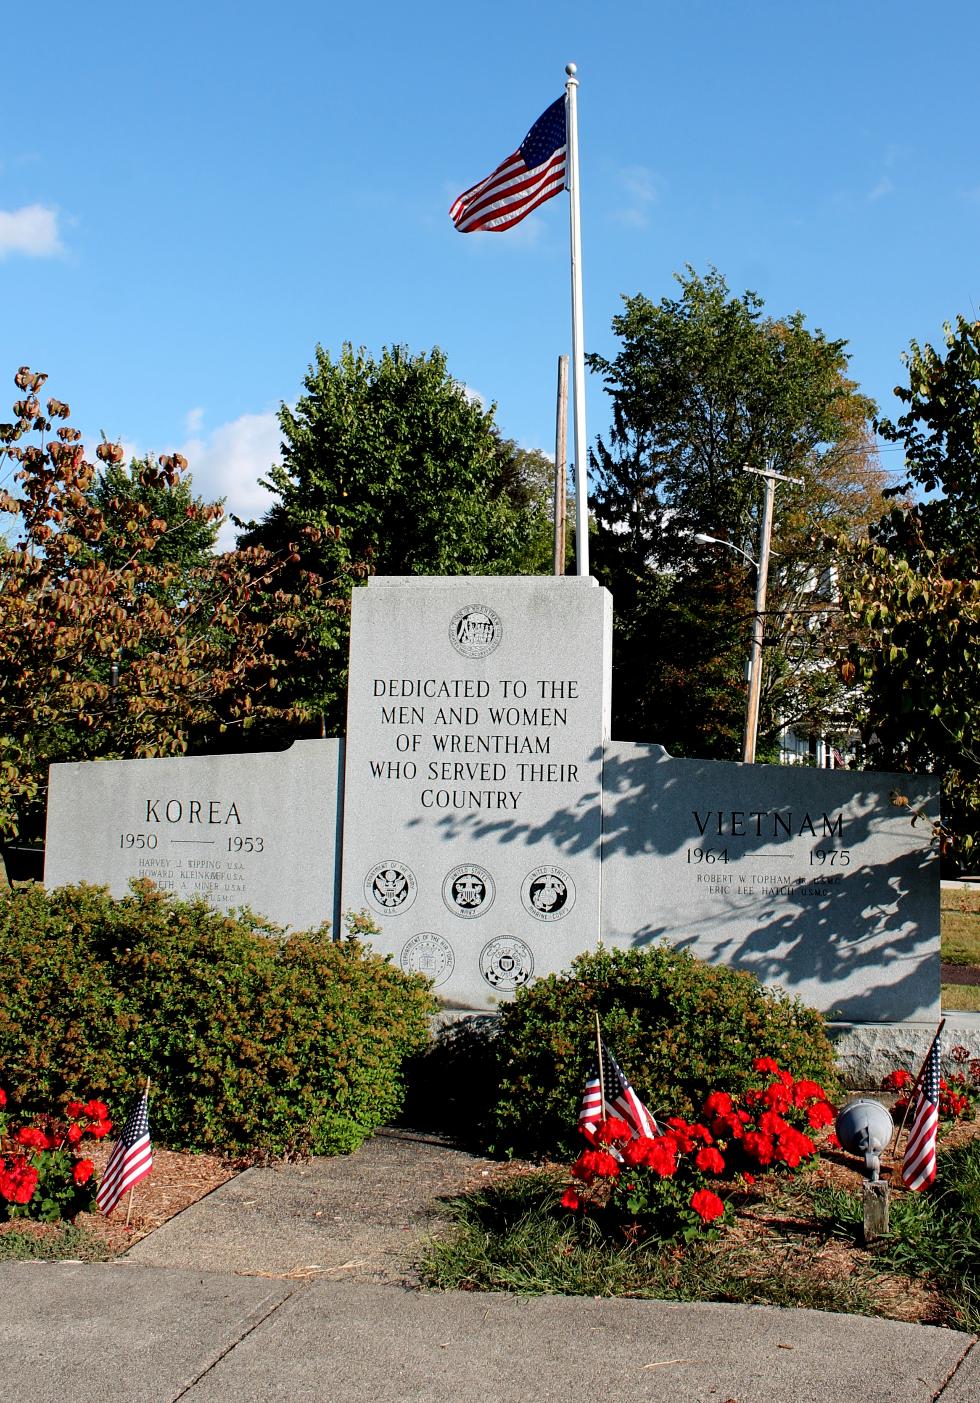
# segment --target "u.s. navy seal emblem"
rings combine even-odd
[[[445,983],[451,976],[455,963],[453,950],[449,942],[440,935],[432,932],[419,932],[409,939],[403,947],[399,957],[400,967],[407,973],[420,973],[431,979],[434,987]]]
[[[487,870],[475,864],[462,864],[452,869],[445,878],[442,889],[443,900],[449,910],[458,916],[469,919],[481,916],[491,907],[495,893],[495,885],[492,877]]]
[[[411,907],[417,894],[417,881],[412,871],[401,861],[389,859],[377,864],[367,874],[364,880],[364,894],[370,905],[381,914],[390,915],[400,914]]]
[[[559,867],[546,864],[533,869],[524,880],[521,890],[521,900],[526,911],[536,919],[551,922],[561,919],[571,911],[575,901],[575,888],[569,874]]]
[[[458,653],[467,658],[478,659],[486,657],[498,647],[502,637],[502,625],[498,614],[487,605],[478,604],[462,607],[452,618],[449,628],[450,641]]]
[[[533,955],[531,949],[521,940],[515,937],[500,937],[487,943],[481,951],[479,963],[481,975],[492,988],[504,992],[510,992],[527,982],[533,972]]]

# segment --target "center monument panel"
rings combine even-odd
[[[424,972],[447,1007],[492,1008],[531,978],[567,967],[574,955],[597,944],[600,915],[600,873],[595,857],[601,829],[602,744],[609,734],[612,598],[591,579],[534,577],[375,578],[352,598],[342,900],[343,911],[367,911],[381,931],[371,942],[407,970]]]

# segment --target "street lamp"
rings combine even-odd
[[[749,668],[749,681],[743,742],[743,763],[755,763],[761,693],[763,637],[776,480],[800,484],[802,479],[767,470],[744,467],[744,471],[763,477],[765,481],[765,493],[760,535],[760,552],[758,563],[745,550],[731,542],[700,533],[695,536],[697,542],[723,545],[738,552],[754,567],[756,574],[756,591]]]

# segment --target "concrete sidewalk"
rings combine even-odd
[[[359,1403],[374,1398],[407,1403],[634,1403],[827,1403],[980,1403],[980,1345],[964,1333],[890,1321],[775,1308],[626,1300],[415,1291],[418,1246],[438,1227],[439,1202],[483,1181],[493,1167],[435,1136],[385,1129],[351,1156],[248,1169],[163,1225],[111,1264],[0,1262],[0,1349],[7,1392],[30,1403],[62,1403],[105,1398],[117,1403],[303,1402]]]
[[[852,1403],[979,1403],[980,1355],[972,1336],[942,1329],[801,1310],[582,1298],[521,1298],[471,1293],[422,1293],[395,1286],[319,1280],[304,1282],[146,1266],[124,1260],[112,1264],[0,1263],[0,1307],[5,1381],[11,1395],[42,1403],[109,1398],[115,1403],[229,1403],[353,1402],[377,1398],[393,1403],[664,1403]]]

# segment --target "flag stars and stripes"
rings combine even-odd
[[[936,1150],[939,1116],[941,1065],[940,1041],[937,1036],[929,1052],[916,1101],[902,1168],[902,1181],[906,1188],[920,1192],[935,1180],[937,1167]]]
[[[152,1151],[148,1118],[147,1092],[143,1092],[128,1112],[121,1134],[112,1151],[96,1195],[96,1206],[108,1216],[125,1192],[149,1174],[152,1168]]]
[[[585,1086],[579,1116],[579,1127],[589,1139],[594,1135],[602,1121],[610,1116],[619,1117],[627,1123],[635,1136],[653,1138],[661,1134],[655,1118],[636,1094],[609,1048],[602,1042],[599,1049],[602,1066],[601,1080],[598,1066],[594,1063]]]
[[[561,97],[548,107],[533,125],[518,149],[504,160],[489,176],[460,195],[449,211],[458,232],[490,231],[501,232],[514,226],[540,205],[565,188],[566,170],[566,99]]]

